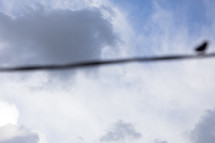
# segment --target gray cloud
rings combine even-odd
[[[64,10],[52,10],[48,12],[44,10],[36,11],[38,10],[29,10],[24,15],[13,18],[0,12],[0,43],[5,45],[1,48],[0,61],[1,64],[32,64],[61,63],[65,63],[75,61],[94,59],[100,59],[102,47],[107,46],[105,45],[112,46],[116,43],[116,36],[113,31],[111,23],[108,20],[104,19],[101,13],[98,9],[87,9],[83,10],[76,11]]]
[[[142,136],[141,133],[137,132],[131,123],[127,123],[121,120],[120,120],[114,124],[112,129],[105,134],[100,140],[102,141],[109,142],[118,141],[126,139],[128,137],[135,139],[137,139],[141,137]]]
[[[194,143],[213,143],[215,140],[215,110],[208,110],[206,114],[201,118],[200,122],[196,124],[194,129],[191,132],[191,139],[193,142]]]
[[[167,141],[163,141],[156,139],[154,143],[169,143]]]
[[[39,135],[29,130],[24,128],[25,127],[20,127],[11,125],[7,125],[5,126],[0,128],[0,143],[39,143]]]
[[[34,134],[28,134],[30,135],[15,137],[13,138],[5,141],[1,141],[1,143],[38,143],[39,141],[38,135]]]

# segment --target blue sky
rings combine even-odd
[[[203,59],[205,60],[176,61],[145,64],[137,64],[119,65],[97,68],[50,72],[4,73],[0,73],[0,143],[66,143],[70,142],[85,143],[196,143],[212,143],[215,139],[213,132],[215,128],[214,118],[215,114],[215,92],[214,83],[215,75],[214,70],[215,66],[214,59]],[[6,66],[32,64],[63,63],[94,59],[117,58],[139,56],[147,56],[177,54],[194,54],[194,48],[206,39],[210,42],[208,52],[214,52],[215,21],[214,10],[215,3],[211,0],[193,0],[189,1],[181,0],[170,1],[158,0],[151,1],[147,0],[63,0],[24,0],[20,2],[13,0],[0,0],[0,66]]]
[[[181,34],[186,32],[187,41],[191,40],[193,41],[192,37],[193,38],[203,37],[208,37],[203,34],[203,29],[209,29],[213,27],[213,23],[212,21],[213,17],[209,17],[208,12],[207,1],[198,0],[196,1],[149,1],[145,0],[141,1],[135,0],[137,1],[126,1],[120,0],[122,1],[112,1],[116,6],[118,8],[124,12],[129,23],[136,35],[135,40],[142,35],[151,37],[156,36],[160,36],[161,40],[162,36],[158,34],[163,34],[170,31],[169,36],[171,35],[174,38],[177,34]],[[151,53],[155,54],[153,49],[151,52],[150,47],[142,51],[141,49],[149,46],[142,43],[139,45],[134,42],[134,46],[132,46],[137,48],[136,54],[142,53],[147,54]],[[158,16],[160,11],[165,12],[166,16],[161,14],[160,13],[161,19],[153,19],[157,12]],[[162,20],[162,19],[168,23],[169,21],[169,24],[160,25]],[[155,44],[155,52],[159,48],[160,40],[156,46]],[[192,47],[186,47],[185,50],[190,51]],[[208,32],[213,35],[213,31]],[[172,53],[174,49],[174,48],[171,48]],[[152,45],[150,41],[146,41]],[[175,49],[175,53],[179,52]],[[155,43],[154,41],[151,42]],[[202,39],[208,39],[204,38]],[[195,43],[190,43],[191,44]],[[190,45],[191,46],[195,45]]]
[[[210,20],[206,16],[206,7],[203,1],[202,0],[190,1],[182,0],[178,0],[176,1],[157,1],[164,9],[171,11],[171,12],[175,17],[174,21],[175,20],[176,24],[184,24],[190,28],[191,32],[197,31],[197,30],[203,26],[210,24]],[[155,1],[143,0],[138,0],[130,1],[121,0],[117,1],[113,1],[117,6],[125,11],[132,24],[135,28],[136,29],[141,28],[141,25],[144,25],[146,21],[148,21],[150,17],[153,13],[154,12],[154,8],[153,4],[157,2]],[[192,26],[195,25],[195,27]]]

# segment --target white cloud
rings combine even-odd
[[[41,0],[22,0],[18,2],[19,1],[11,0],[1,0],[0,3],[1,4],[0,7],[1,7],[0,11],[1,11],[8,14],[12,16],[17,16],[21,15],[30,9],[37,9],[39,10],[44,9],[48,10],[52,9],[61,9],[76,10],[80,10],[85,8],[94,7],[99,7],[105,1],[103,0],[72,0],[74,1],[68,0],[45,0],[47,1]]]
[[[19,114],[17,107],[13,104],[10,104],[6,102],[2,101],[0,101],[0,143],[47,143],[46,137],[41,133],[39,132],[29,130],[31,129],[27,129],[23,126],[19,126],[18,124],[18,120]]]
[[[17,122],[17,118],[18,120],[19,113],[15,105],[7,103],[7,102],[0,101],[0,127],[5,125],[8,124],[16,124]]]

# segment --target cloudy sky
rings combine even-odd
[[[198,60],[176,61],[141,64],[140,63],[83,69],[60,71],[48,71],[8,73],[0,73],[0,143],[67,143],[72,142],[81,143],[212,143],[215,139],[215,88],[214,84],[215,76],[215,59],[210,59]],[[168,0],[75,0],[0,0],[0,66],[4,67],[17,65],[46,64],[63,64],[71,62],[85,61],[99,59],[108,59],[139,56],[149,56],[175,54],[195,54],[193,49],[203,41],[208,40],[210,44],[208,52],[215,51],[215,8],[215,0],[176,0],[172,1]]]

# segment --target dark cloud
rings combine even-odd
[[[213,143],[215,140],[215,110],[208,110],[206,114],[201,118],[200,122],[196,124],[194,129],[191,132],[191,139],[193,142],[194,143]]]
[[[0,143],[39,143],[39,135],[30,131],[31,130],[25,129],[26,128],[10,125],[6,125],[8,126],[1,127],[0,130]]]
[[[107,20],[106,20],[98,9],[87,9],[83,10],[76,11],[64,10],[52,10],[48,12],[44,10],[36,11],[38,10],[29,10],[24,15],[13,18],[0,12],[0,43],[5,45],[1,48],[0,61],[1,64],[40,64],[55,63],[55,64],[72,62],[93,59],[98,59],[101,57],[101,53],[102,47],[107,46],[105,45],[112,46],[116,43],[116,36],[113,31],[111,23]]]
[[[142,136],[141,133],[137,132],[131,123],[125,123],[124,121],[120,120],[114,124],[112,129],[105,134],[100,140],[103,141],[108,142],[112,142],[126,139],[127,138],[139,139]]]

